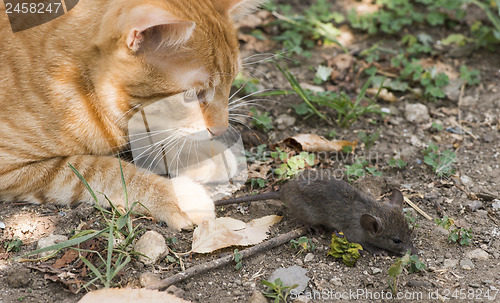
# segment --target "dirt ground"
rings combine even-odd
[[[354,184],[377,198],[396,186],[426,213],[433,218],[440,218],[442,214],[435,205],[437,201],[445,214],[456,220],[457,225],[473,230],[471,245],[463,246],[447,241],[447,231],[413,211],[417,226],[413,232],[414,245],[427,269],[419,273],[402,273],[398,281],[398,291],[401,296],[400,301],[434,302],[450,298],[450,302],[459,301],[487,301],[487,295],[496,301],[500,300],[500,238],[500,206],[496,211],[492,204],[500,198],[500,56],[483,49],[466,57],[452,58],[442,55],[439,60],[457,69],[462,64],[481,71],[481,84],[474,86],[467,86],[458,101],[446,100],[437,102],[423,101],[409,95],[394,103],[379,102],[380,106],[389,108],[393,114],[382,120],[376,115],[359,118],[351,127],[344,129],[328,125],[319,119],[304,119],[296,115],[290,105],[301,103],[297,95],[266,97],[272,101],[261,101],[273,119],[274,128],[266,133],[256,131],[260,139],[247,143],[248,148],[261,144],[272,145],[287,137],[300,133],[310,133],[326,136],[334,129],[338,132],[334,139],[359,140],[356,133],[380,131],[380,136],[370,151],[370,162],[382,172],[382,177],[361,177]],[[296,302],[322,302],[355,299],[346,295],[357,293],[356,301],[370,301],[391,302],[388,270],[397,257],[364,255],[354,267],[347,267],[340,261],[326,255],[331,238],[326,235],[307,234],[317,246],[311,255],[299,254],[288,243],[244,260],[240,271],[229,265],[194,277],[177,285],[176,294],[194,302],[247,302],[255,291],[264,291],[260,281],[269,278],[272,272],[279,268],[297,265],[306,269],[310,280],[304,296]],[[85,293],[73,293],[55,277],[57,273],[43,272],[44,266],[41,262],[15,262],[7,259],[36,249],[37,240],[52,233],[68,235],[83,222],[98,222],[98,213],[90,206],[80,205],[75,208],[0,202],[0,219],[7,227],[0,229],[0,302],[77,302]],[[217,216],[228,216],[247,221],[271,214],[284,215],[283,221],[271,228],[271,238],[301,226],[300,222],[287,216],[285,208],[277,200],[219,208]],[[424,162],[422,151],[428,142],[434,142],[442,148],[456,150],[456,175],[447,179],[438,178]],[[120,286],[141,287],[140,275],[151,272],[163,279],[180,271],[180,265],[163,260],[156,265],[145,265],[138,261],[132,261],[119,278]],[[288,61],[288,67],[301,83],[313,84],[314,72],[306,67],[325,63],[324,55],[338,55],[339,49],[317,47],[309,59],[291,56],[301,64]],[[289,89],[289,84],[273,63],[255,61],[246,72],[257,78],[265,89]],[[191,231],[172,232],[163,224],[141,219],[135,222],[141,224],[145,230],[155,230],[167,238],[177,238],[177,242],[171,246],[178,252],[189,251],[192,235]],[[411,123],[405,117],[405,105],[409,103],[422,103],[429,109],[430,119],[422,123]],[[194,254],[183,258],[186,268],[233,252],[233,248],[206,255]],[[374,40],[354,31],[354,39],[348,49],[357,50],[368,48]],[[367,151],[361,145],[353,156],[330,164],[332,168],[342,168]],[[24,242],[20,252],[7,253],[4,245],[17,236]],[[277,117],[284,114],[297,118],[293,125],[282,130],[278,129]],[[409,163],[402,169],[390,168],[388,161],[397,156]],[[242,58],[249,57],[258,52],[242,45]],[[469,131],[464,133],[451,131],[459,120]],[[247,128],[241,127],[243,137],[254,137]],[[443,124],[443,131],[431,127],[432,122]],[[476,199],[482,205],[471,210],[470,206]],[[247,185],[240,194],[248,193],[252,190]],[[351,94],[359,91],[362,81]]]

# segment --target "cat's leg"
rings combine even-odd
[[[171,175],[186,176],[197,182],[204,183],[219,183],[226,182],[236,175],[238,169],[238,165],[236,157],[232,151],[226,145],[221,142],[215,141],[210,141],[202,142],[188,148],[184,148],[181,152],[171,153],[170,159],[170,163],[173,163],[172,167],[169,167]],[[174,156],[179,157],[177,160]]]
[[[105,194],[114,205],[126,208],[118,159],[113,157],[81,155],[77,156],[63,157],[31,163],[12,169],[0,169],[0,194],[3,199],[41,203],[68,204],[81,201],[93,202],[93,198],[67,164],[70,163],[82,174],[98,197],[99,202],[102,206],[110,207],[103,194]],[[169,226],[175,229],[187,228],[195,224],[199,224],[204,217],[215,218],[214,204],[202,186],[185,177],[178,177],[170,180],[138,169],[132,164],[122,161],[123,170],[126,183],[129,204],[139,200],[146,208],[138,206],[137,211],[166,222]]]

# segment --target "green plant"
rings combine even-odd
[[[269,152],[267,149],[267,145],[265,144],[261,144],[254,150],[255,149],[249,150],[244,150],[244,154],[247,160],[248,161],[252,163],[256,161],[259,161],[264,162],[268,160]]]
[[[358,137],[362,143],[363,142],[365,144],[365,148],[368,150],[373,146],[380,135],[380,130],[377,130],[377,131],[371,134],[367,134],[363,131],[361,131],[358,133]]]
[[[264,7],[270,10],[279,19],[274,23],[280,27],[281,33],[272,38],[282,43],[284,50],[308,57],[312,54],[307,50],[314,47],[318,42],[327,45],[333,43],[339,45],[346,53],[347,51],[336,38],[340,34],[340,30],[333,26],[332,22],[339,23],[344,20],[343,15],[331,9],[331,3],[327,0],[318,0],[308,8],[304,10],[303,14],[291,14],[292,7],[289,5],[276,5],[272,4]],[[281,11],[278,14],[277,10]]]
[[[472,228],[466,229],[462,227],[457,227],[453,219],[445,216],[441,219],[435,219],[436,224],[444,228],[449,231],[448,237],[449,242],[459,243],[461,245],[469,245],[472,238]]]
[[[381,176],[382,174],[381,172],[377,171],[377,167],[370,167],[368,161],[363,158],[359,158],[351,165],[345,165],[346,171],[346,177],[347,175],[349,181],[353,181],[361,177],[365,176],[367,172],[373,175],[374,176]]]
[[[253,187],[265,188],[267,185],[269,181],[265,179],[259,178],[251,178],[253,179],[249,179],[250,185]]]
[[[361,245],[357,243],[351,243],[346,240],[343,236],[343,232],[340,232],[340,237],[333,233],[329,251],[328,251],[327,255],[337,258],[341,258],[344,264],[350,267],[353,267],[357,261],[361,256],[359,251],[363,249]]]
[[[439,131],[443,130],[443,125],[435,122],[433,122],[431,126],[432,129]]]
[[[414,229],[419,227],[419,224],[414,223],[418,220],[409,213],[408,212],[404,212],[404,216],[407,223],[410,229]]]
[[[5,242],[4,247],[5,248],[7,252],[18,252],[23,244],[23,243],[16,235],[11,241],[7,242]]]
[[[298,105],[293,106],[296,114],[306,116],[306,118],[316,115],[329,124],[333,124],[331,118],[318,110],[318,106],[335,110],[337,116],[335,121],[339,126],[344,128],[348,127],[360,117],[367,114],[377,114],[384,115],[380,108],[374,101],[378,96],[378,94],[370,100],[366,98],[366,92],[371,83],[371,78],[365,83],[354,101],[344,92],[337,93],[333,92],[313,92],[302,88],[294,75],[287,70],[283,69],[279,64],[276,64],[278,68],[286,78],[294,90],[301,98],[305,102]],[[366,99],[369,104],[365,106],[360,103]]]
[[[460,65],[460,78],[464,80],[468,85],[472,85],[479,84],[480,82],[480,74],[479,70],[469,70],[466,65],[462,65],[461,67]]]
[[[264,296],[265,296],[272,299],[274,303],[285,302],[283,303],[287,302],[287,299],[290,293],[290,291],[298,286],[299,285],[295,284],[291,286],[284,286],[283,282],[279,278],[272,282],[264,280],[261,280],[261,284],[268,287],[266,292],[262,292]]]
[[[312,240],[304,236],[303,236],[296,240],[291,240],[290,242],[293,248],[297,250],[298,250],[298,254],[302,254],[304,252],[315,250],[316,247],[314,243],[312,243]]]
[[[446,177],[454,174],[455,170],[453,167],[453,164],[456,160],[456,155],[454,151],[448,150],[443,152],[439,152],[439,147],[433,143],[429,143],[428,147],[422,152],[424,155],[424,163],[430,166],[436,174],[437,176],[442,177]]]
[[[252,120],[251,124],[255,127],[265,131],[269,130],[273,128],[272,123],[272,118],[269,116],[269,112],[262,112],[258,111],[255,107],[251,107],[250,109]]]
[[[95,277],[83,286],[85,288],[99,281],[107,288],[112,287],[112,282],[119,272],[131,261],[131,256],[136,253],[131,250],[132,245],[141,230],[139,230],[140,225],[133,227],[131,216],[135,207],[141,203],[137,202],[129,204],[127,191],[122,167],[120,162],[121,181],[123,186],[125,206],[125,214],[117,209],[107,196],[103,194],[105,198],[111,207],[111,210],[105,210],[100,205],[96,194],[81,174],[69,163],[70,167],[84,185],[95,202],[95,207],[99,210],[104,221],[105,228],[98,230],[86,230],[80,231],[69,240],[47,247],[33,251],[18,258],[34,255],[42,252],[55,250],[52,256],[62,249],[69,248],[79,251],[83,251],[95,254],[98,258],[99,264],[94,264],[88,259],[80,254],[79,259],[88,267]],[[106,249],[105,257],[98,251],[81,249],[77,247],[73,247],[86,241],[101,236],[105,237]]]
[[[388,271],[389,276],[393,278],[392,284],[389,278],[389,285],[393,293],[396,293],[397,291],[398,278],[405,268],[410,272],[408,273],[413,273],[418,272],[426,268],[425,264],[419,259],[418,255],[411,255],[409,249],[403,257],[397,259],[395,263],[391,265]]]
[[[282,151],[281,149],[277,148],[276,151],[271,153],[271,157],[282,162],[277,168],[275,168],[274,172],[280,179],[293,177],[303,171],[306,166],[313,166],[315,159],[315,154],[310,153],[306,152],[302,152],[298,155],[293,156],[289,158],[287,153]]]
[[[388,163],[389,165],[390,166],[396,168],[402,168],[406,166],[407,164],[404,160],[400,159],[396,159],[392,158],[393,159],[390,159]]]
[[[243,95],[250,95],[259,91],[260,90],[257,85],[258,83],[259,85],[259,80],[255,78],[250,78],[245,76],[241,73],[238,73],[238,74],[231,85],[237,88],[238,88]]]
[[[242,264],[242,258],[243,260],[242,254],[237,250],[239,249],[235,249],[233,255],[233,260],[234,260],[236,264],[235,263],[235,268],[236,270],[240,270],[241,269],[243,265]]]

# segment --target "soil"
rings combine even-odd
[[[458,226],[472,229],[473,237],[469,245],[461,245],[448,241],[448,232],[407,207],[419,226],[413,229],[414,243],[427,270],[416,273],[403,272],[397,280],[397,290],[402,297],[400,301],[432,302],[449,298],[453,301],[486,301],[486,296],[495,296],[500,288],[500,244],[499,233],[500,211],[491,205],[500,198],[500,57],[486,50],[479,50],[466,57],[454,58],[443,55],[438,60],[457,68],[464,64],[481,72],[481,84],[467,87],[457,100],[423,101],[412,95],[403,96],[395,103],[378,102],[381,107],[389,108],[394,114],[381,119],[379,115],[363,116],[347,129],[329,125],[316,118],[305,119],[295,114],[290,105],[302,103],[297,95],[267,97],[271,102],[261,101],[273,120],[284,114],[297,118],[293,126],[282,129],[274,122],[274,128],[266,132],[240,129],[244,138],[254,138],[246,143],[248,148],[261,144],[273,145],[285,138],[300,133],[309,133],[327,136],[333,129],[337,132],[335,139],[355,141],[360,130],[370,133],[380,130],[380,137],[369,151],[361,144],[353,155],[320,166],[338,169],[364,155],[382,173],[381,177],[366,176],[353,183],[377,198],[395,186],[432,218],[440,218],[444,214],[454,219]],[[363,255],[354,267],[348,267],[339,260],[326,255],[331,238],[328,234],[307,234],[316,246],[311,255],[301,254],[287,244],[243,260],[243,267],[238,270],[230,265],[201,274],[176,285],[175,293],[194,302],[258,302],[256,293],[266,289],[259,281],[270,278],[275,269],[297,265],[306,269],[310,279],[305,295],[296,302],[326,302],[341,298],[345,300],[389,302],[391,294],[388,270],[398,257]],[[91,206],[82,204],[73,208],[50,205],[39,206],[23,203],[0,203],[0,219],[7,227],[0,229],[0,302],[77,302],[86,292],[73,293],[71,283],[61,276],[79,275],[81,271],[58,273],[43,272],[44,264],[51,264],[62,255],[62,251],[56,258],[43,262],[16,262],[8,259],[34,250],[39,239],[52,233],[68,235],[85,221],[89,226],[100,220],[99,213]],[[276,200],[236,206],[223,207],[218,210],[218,217],[227,216],[246,221],[272,214],[284,215],[283,221],[271,228],[270,238],[302,226],[300,222],[288,217],[282,204]],[[157,264],[148,266],[134,259],[124,270],[118,280],[119,286],[141,287],[140,276],[150,272],[163,279],[181,271],[180,265],[163,260]],[[456,151],[455,175],[450,178],[438,178],[424,162],[422,151],[429,142],[437,143],[442,150],[451,149]],[[341,53],[340,49],[317,47],[309,58],[291,56],[288,67],[300,82],[313,84],[314,72],[307,67],[325,63],[324,55],[334,56]],[[273,63],[259,61],[259,56],[246,72],[259,80],[263,89],[289,89],[289,84]],[[189,251],[193,231],[172,232],[162,223],[156,223],[146,219],[138,219],[144,230],[155,230],[167,238],[176,238],[178,242],[170,245],[178,252]],[[422,123],[411,123],[405,117],[405,105],[409,103],[422,103],[429,109],[430,119]],[[186,268],[232,253],[234,247],[209,254],[193,254],[182,258]],[[373,39],[354,31],[354,39],[349,50],[363,49],[373,44]],[[4,246],[16,236],[23,241],[20,252],[7,253]],[[397,156],[408,163],[406,167],[399,169],[389,167],[388,160]],[[249,57],[257,52],[247,45],[242,45],[242,57]],[[355,89],[347,93],[355,96],[364,81],[352,79]],[[457,127],[456,121],[467,128],[467,132],[453,132]],[[431,128],[432,122],[443,124],[443,131]],[[481,207],[472,210],[469,205],[475,201],[481,201]],[[256,190],[247,186],[238,194],[246,194]],[[479,249],[487,253],[482,256],[470,256]]]

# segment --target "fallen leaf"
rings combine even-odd
[[[336,56],[332,59],[332,60],[328,62],[328,65],[335,68],[340,71],[344,71],[349,69],[353,64],[354,62],[354,58],[352,55],[348,54],[340,54]]]
[[[255,37],[251,35],[245,34],[240,34],[238,39],[244,42],[245,42],[242,46],[243,50],[250,51],[265,52],[269,51],[275,47],[275,42],[270,39],[260,40]]]
[[[435,60],[431,58],[427,58],[425,59],[421,59],[419,62],[420,65],[425,68],[435,68],[437,73],[441,73],[441,72],[447,75],[450,80],[457,79],[460,75],[452,65],[444,63],[440,61]]]
[[[271,164],[270,166],[268,162],[255,161],[255,162],[251,164],[248,168],[248,178],[251,179],[256,178],[267,179],[267,177],[268,173],[271,168]]]
[[[344,140],[331,141],[327,139],[317,135],[313,134],[300,134],[284,139],[282,142],[293,146],[298,148],[301,150],[309,152],[318,152],[320,151],[329,152],[336,151],[334,152],[342,151],[345,146],[350,146],[354,149],[357,145],[357,141],[352,142]]]
[[[398,99],[393,93],[389,91],[385,88],[382,88],[379,93],[379,88],[375,87],[374,87],[367,89],[366,92],[371,95],[376,96],[378,92],[378,98],[388,102],[394,102],[398,101]]]
[[[194,231],[193,236],[192,251],[199,253],[209,253],[219,249],[231,246],[246,246],[260,243],[268,237],[267,233],[270,226],[280,221],[282,217],[273,215],[253,220],[248,223],[228,217],[213,219],[205,219]]]

